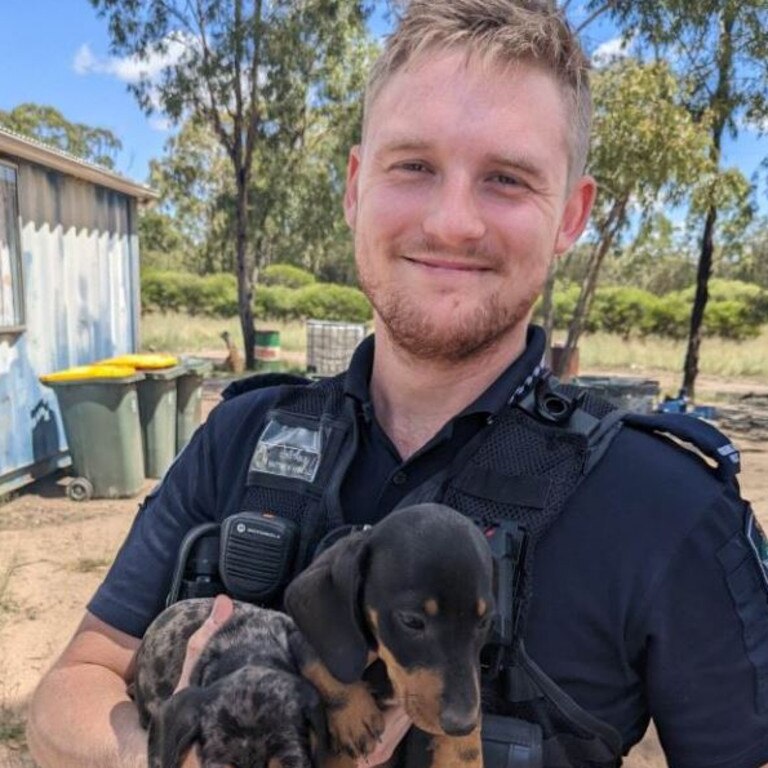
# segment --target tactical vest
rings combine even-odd
[[[650,431],[671,433],[717,461],[717,471],[730,482],[738,470],[738,454],[719,431],[688,416],[670,415],[643,416],[620,411],[604,400],[578,388],[560,384],[537,368],[501,411],[488,419],[486,426],[460,450],[452,463],[405,497],[397,507],[429,501],[442,502],[468,516],[485,529],[507,524],[516,538],[511,553],[510,584],[500,584],[501,600],[511,602],[508,618],[511,623],[508,641],[493,647],[484,656],[483,711],[495,725],[508,718],[533,724],[540,730],[541,753],[537,758],[486,760],[487,766],[543,766],[547,768],[607,768],[621,764],[622,740],[617,730],[583,710],[528,657],[522,639],[534,584],[533,561],[537,543],[559,516],[567,499],[602,456],[623,423]],[[250,465],[240,510],[275,515],[295,522],[301,531],[295,572],[306,566],[324,536],[345,524],[340,501],[340,488],[357,447],[358,417],[355,401],[344,394],[343,376],[306,385],[288,386],[269,413]],[[417,756],[406,760],[407,765],[425,765]]]

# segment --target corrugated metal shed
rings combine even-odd
[[[20,236],[21,285],[20,294],[22,309],[17,326],[0,326],[0,495],[69,462],[54,392],[38,383],[39,374],[135,350],[138,344],[139,302],[139,256],[136,229],[138,201],[157,197],[152,190],[106,170],[0,128],[0,161],[15,179],[18,205],[18,232]]]

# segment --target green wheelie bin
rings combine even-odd
[[[52,388],[56,394],[75,476],[67,487],[67,496],[76,501],[83,501],[93,498],[118,498],[135,496],[141,489],[144,481],[141,431],[139,417],[137,386],[145,377],[133,368],[95,365],[74,368],[41,377],[41,382]]]
[[[176,455],[177,435],[177,380],[185,374],[184,366],[177,365],[169,368],[146,369],[142,371],[144,378],[138,385],[139,412],[144,448],[144,467],[146,476],[152,478],[161,478],[172,463]]]
[[[202,420],[202,389],[204,378],[210,374],[213,366],[210,361],[199,358],[185,358],[181,361],[185,372],[177,378],[177,410],[176,433],[176,450],[177,454],[185,447]]]

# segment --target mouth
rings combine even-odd
[[[448,259],[416,258],[404,256],[404,260],[422,269],[427,270],[433,274],[438,274],[483,273],[492,271],[490,267],[470,261],[463,261]]]

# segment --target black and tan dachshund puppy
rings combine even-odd
[[[428,761],[433,768],[481,768],[479,655],[493,615],[492,557],[482,533],[465,517],[443,505],[423,504],[396,511],[370,529],[348,535],[326,550],[288,587],[284,601],[290,617],[236,601],[234,617],[209,641],[191,674],[189,687],[175,694],[188,639],[210,613],[212,600],[182,601],[165,610],[149,628],[137,655],[133,692],[143,725],[149,728],[150,768],[175,768],[188,747],[197,740],[204,765],[243,768],[349,768],[374,748],[384,726],[380,705],[389,700],[401,702],[417,727],[431,738]],[[375,698],[362,674],[385,670],[383,700],[380,687]],[[318,694],[324,706],[326,720],[319,714]],[[316,738],[310,739],[309,720]]]
[[[482,765],[480,730],[480,680],[479,657],[494,613],[492,556],[484,536],[470,520],[450,508],[436,504],[422,504],[395,511],[371,529],[347,536],[321,555],[288,586],[284,606],[298,626],[308,645],[297,653],[302,673],[316,686],[325,704],[329,730],[336,757],[330,760],[334,768],[355,765],[355,758],[372,750],[381,730],[381,712],[362,677],[365,669],[375,660],[383,661],[395,701],[401,702],[417,728],[431,736],[431,767],[436,768],[476,768]]]

